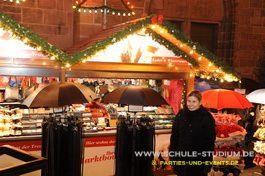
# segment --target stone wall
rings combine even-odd
[[[70,46],[74,43],[72,41],[73,35],[73,23],[72,0],[27,0],[18,4],[14,2],[0,0],[0,10],[4,12],[10,14],[11,18],[21,23],[24,27],[28,27],[35,32],[52,44],[62,49]]]
[[[261,57],[265,57],[265,0],[240,0],[237,8],[236,15],[237,13],[236,28],[235,48],[234,55],[234,68],[242,73],[242,76],[249,78],[255,78],[254,74],[255,68],[258,64],[258,62]]]

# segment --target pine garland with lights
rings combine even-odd
[[[186,60],[190,63],[195,67],[199,67],[199,63],[184,52],[178,48],[172,43],[165,39],[161,36],[152,30],[147,28],[146,33],[150,34],[150,36],[151,36],[153,40],[164,46],[169,50],[173,52],[176,56],[180,56],[182,58]]]
[[[62,66],[66,64],[70,58],[70,56],[62,51],[62,50],[50,44],[45,40],[41,38],[40,37],[39,35],[29,29],[24,27],[16,21],[11,19],[9,15],[0,11],[0,25],[4,30],[12,32],[12,35],[16,37],[17,39],[22,41],[27,45],[39,51],[44,55],[49,57],[54,58],[54,60]]]
[[[217,58],[214,54],[209,51],[204,47],[198,44],[198,42],[194,42],[179,30],[175,28],[175,26],[168,21],[164,20],[162,26],[170,33],[184,44],[190,47],[191,49],[192,47],[194,51],[201,55],[202,55],[210,61],[218,68],[222,69],[224,72],[229,73],[237,77],[239,77],[240,73],[235,70],[231,66],[227,64],[222,60]]]
[[[33,32],[28,28],[21,26],[18,22],[11,19],[6,13],[0,12],[0,26],[6,30],[11,31],[19,40],[41,52],[48,57],[52,58],[56,61],[62,66],[75,64],[80,63],[100,51],[105,49],[109,46],[115,43],[120,41],[130,35],[142,29],[143,28],[147,28],[152,23],[151,18],[155,15],[152,15],[142,20],[136,22],[132,24],[128,24],[127,28],[117,33],[102,40],[97,42],[89,48],[77,53],[75,53],[71,56],[64,52],[60,49],[50,44],[45,40],[41,38],[37,34]],[[196,42],[191,41],[187,36],[177,29],[169,22],[164,20],[160,27],[165,30],[179,40],[185,45],[190,47],[196,52],[201,55],[202,55],[214,64],[217,68],[221,69],[227,73],[232,77],[239,77],[239,73],[230,66],[223,61],[218,59],[215,55],[210,52],[205,48],[201,46]],[[189,56],[189,55],[181,50],[172,43],[168,41],[160,35],[150,29],[145,30],[153,39],[173,52],[176,56],[181,56],[195,67],[199,67],[198,61]],[[197,76],[205,74],[203,73],[197,73]]]
[[[145,27],[147,27],[151,22],[151,18],[145,18],[144,20],[138,21],[134,24],[133,25],[129,25],[125,30],[119,32],[100,41],[98,41],[93,45],[89,48],[79,52],[73,54],[70,62],[69,62],[70,64],[79,63],[86,59],[88,57],[92,56],[98,52],[105,49],[109,46],[114,44],[115,43],[120,41],[133,33],[134,33]]]
[[[129,25],[126,29],[106,38],[104,40],[97,42],[89,48],[78,53],[73,54],[72,59],[70,63],[72,64],[83,61],[88,57],[92,56],[101,50],[106,49],[108,46],[120,41],[122,39],[152,24],[151,19],[154,15],[152,15],[144,19],[133,24],[129,24]],[[232,67],[228,65],[223,61],[218,59],[215,55],[210,52],[205,48],[201,46],[196,42],[194,42],[190,39],[184,34],[173,26],[170,22],[164,20],[162,25],[159,26],[179,40],[185,45],[186,45],[193,49],[194,51],[208,59],[214,65],[218,68],[226,72],[230,76],[239,78],[239,72],[235,71]],[[189,56],[189,55],[178,48],[172,43],[168,41],[160,35],[149,29],[145,31],[150,34],[154,40],[163,45],[168,49],[172,51],[175,55],[181,56],[195,67],[199,67],[198,61]],[[200,74],[202,73],[197,73]]]

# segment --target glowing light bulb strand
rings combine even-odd
[[[27,0],[2,0],[5,2],[14,2],[18,4],[20,4],[20,2],[25,2]]]
[[[107,14],[108,13],[109,13],[113,15],[124,16],[129,15],[127,16],[136,15],[134,14],[136,13],[131,10],[124,10],[114,9],[107,6],[91,7],[77,6],[73,6],[73,8],[78,10],[78,12],[82,12],[83,11],[84,13],[89,12],[87,13],[92,13],[94,11],[96,13],[100,12],[103,13],[105,9]]]

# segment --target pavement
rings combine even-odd
[[[253,166],[255,167],[248,168],[243,171],[240,175],[241,176],[262,176],[260,167],[258,166]],[[209,176],[223,176],[223,173],[221,172],[212,172],[207,175]],[[228,176],[232,176],[234,175],[230,173]],[[178,176],[176,175],[166,175],[169,176]]]
[[[243,174],[242,172],[240,176],[261,176],[262,174],[261,175],[261,170],[259,166],[254,166],[256,167],[249,168],[244,170]]]

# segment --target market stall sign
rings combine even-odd
[[[157,56],[153,56],[152,59],[152,64],[169,64],[171,63],[173,65],[191,65],[190,63],[183,59],[179,57],[167,57]]]

